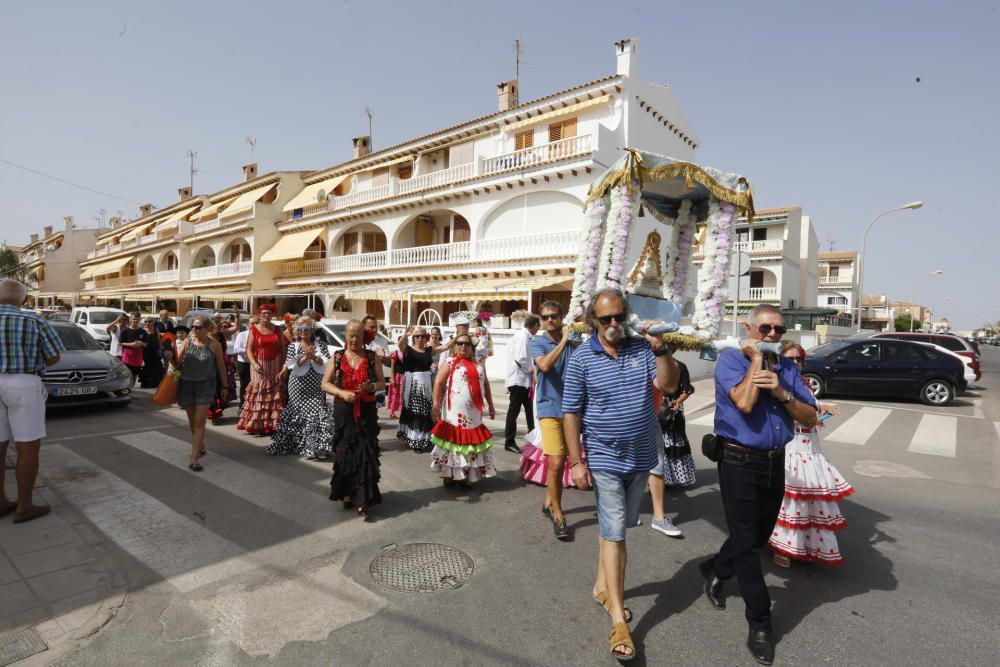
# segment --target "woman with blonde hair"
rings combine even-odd
[[[433,389],[431,369],[433,364],[433,351],[428,345],[430,336],[424,327],[415,327],[410,325],[399,341],[400,366],[403,372],[402,387],[402,407],[397,438],[404,442],[410,450],[417,452],[429,452],[433,447],[430,440],[430,431],[434,424],[431,418]],[[407,341],[412,337],[412,345]]]

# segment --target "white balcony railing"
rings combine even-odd
[[[754,300],[777,299],[779,295],[777,287],[752,287],[741,289],[741,298],[749,300]]]
[[[783,240],[762,240],[758,241],[744,241],[733,243],[733,252],[742,251],[754,255],[781,254],[783,247]]]
[[[571,256],[579,253],[580,241],[580,231],[567,231],[546,234],[477,241],[475,248],[474,260],[479,261],[489,261],[556,256]]]
[[[330,273],[351,272],[385,268],[388,260],[388,251],[382,251],[380,252],[375,252],[327,258],[323,260],[325,264],[325,272]]]
[[[562,159],[591,152],[591,135],[581,135],[520,150],[506,154],[481,160],[480,173],[484,175],[511,170],[529,168],[543,163]]]
[[[254,209],[251,208],[228,218],[225,212],[221,213],[220,219],[221,223],[227,225],[239,223],[251,219],[254,215]]]
[[[414,266],[440,264],[449,262],[468,261],[470,257],[471,242],[458,242],[460,243],[441,244],[392,250],[391,256],[392,266]]]
[[[334,198],[333,208],[338,209],[361,205],[389,197],[391,193],[390,185],[384,185],[373,188],[367,190],[363,190],[339,197]]]
[[[221,220],[219,218],[205,222],[192,225],[192,233],[195,234],[216,229],[222,226]]]
[[[253,271],[253,261],[244,261],[235,263],[223,264],[190,269],[190,280],[200,280],[249,274]]]
[[[475,176],[475,164],[471,162],[466,164],[398,181],[398,194],[402,195],[423,190],[446,185],[471,178]]]
[[[819,276],[819,285],[850,285],[853,279],[853,275],[847,274],[848,275],[830,276]]]
[[[146,273],[138,275],[138,282],[141,284],[165,282],[176,282],[179,278],[179,270],[173,269]]]

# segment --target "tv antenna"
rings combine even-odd
[[[198,153],[190,149],[187,152],[187,157],[189,158],[190,166],[190,186],[193,193],[193,182],[195,174],[200,173],[200,170],[196,169],[194,165]]]
[[[252,135],[248,135],[246,138],[246,142],[250,147],[250,161],[253,162],[254,156],[255,147],[257,142],[256,138]]]
[[[836,239],[829,234],[826,234],[826,242],[828,245],[828,252],[833,252]]]
[[[99,228],[104,228],[106,224],[106,218],[107,210],[104,208],[100,208],[98,211],[98,215],[93,218],[98,224]]]
[[[373,130],[372,131],[373,124],[373,120],[374,112],[373,108],[369,106],[364,106],[363,113],[367,116],[369,129],[369,151],[374,153]]]

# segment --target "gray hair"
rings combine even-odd
[[[782,314],[781,310],[776,306],[769,304],[759,304],[748,311],[745,316],[745,321],[749,324],[756,324],[758,317],[764,313],[772,313],[781,316]]]
[[[311,308],[307,308],[302,310],[301,317],[306,317],[314,321],[317,319],[317,311]]]
[[[586,309],[585,316],[585,321],[589,331],[592,333],[597,330],[596,321],[596,304],[601,297],[611,296],[616,297],[621,303],[623,308],[621,312],[626,313],[626,320],[628,320],[631,312],[627,299],[620,289],[613,288],[603,288],[594,294]]]
[[[556,310],[560,316],[565,315],[564,309],[562,305],[559,301],[551,300],[545,300],[539,307],[539,312],[546,309]]]
[[[25,302],[28,292],[27,286],[20,282],[12,279],[4,279],[0,281],[0,303],[8,305],[20,306]]]

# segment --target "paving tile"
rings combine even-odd
[[[107,589],[103,587],[98,588],[52,602],[47,605],[53,616],[60,617],[73,613],[80,609],[94,607],[91,611],[91,614],[105,600],[109,593]]]
[[[9,559],[0,552],[0,585],[6,584],[20,579],[20,576]]]
[[[26,580],[29,586],[42,602],[50,603],[77,595],[81,593],[99,588],[106,588],[109,584],[109,577],[106,571],[95,563],[91,562],[39,576]]]
[[[49,620],[49,614],[42,607],[33,607],[8,616],[0,617],[0,635],[31,627],[39,623]]]
[[[78,536],[74,531],[65,521],[55,514],[51,514],[28,523],[18,524],[0,522],[0,541],[7,555],[16,561],[17,555],[50,547],[68,544],[79,540]]]
[[[92,558],[90,548],[84,544],[77,542],[64,545],[51,547],[19,555],[14,559],[16,568],[23,578],[27,579],[90,562]]]
[[[0,586],[0,618],[12,615],[39,606],[39,602],[36,597],[24,582],[19,581]]]

